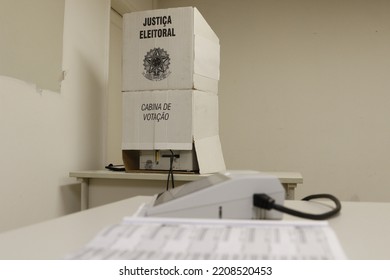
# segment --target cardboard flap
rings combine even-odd
[[[218,96],[214,94],[205,92],[195,91],[193,95],[193,136],[194,140],[210,137],[214,136],[219,134],[219,126],[218,128],[219,119]]]
[[[210,92],[216,94],[218,94],[218,80],[216,80],[203,76],[194,73],[193,78],[193,83],[192,88],[194,89],[199,88],[199,85],[201,85],[201,90],[206,92]]]
[[[215,136],[196,140],[195,139],[194,143],[198,161],[199,167],[199,173],[202,174],[213,173],[220,172],[226,170],[226,168],[223,156],[220,140],[218,135]]]
[[[122,157],[125,168],[127,172],[130,170],[138,170],[139,168],[139,161],[140,151],[132,150],[122,150]]]
[[[194,72],[201,75],[212,79],[218,81],[220,77],[219,66],[220,68],[220,45],[213,42],[206,38],[201,36],[195,35],[194,38]]]

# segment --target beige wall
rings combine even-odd
[[[62,55],[64,12],[64,0],[2,0],[0,4],[0,35],[1,39],[0,50],[0,75],[8,76],[24,80],[37,85],[38,88],[60,92],[60,87],[62,64]]]
[[[108,81],[109,22],[110,0],[65,0],[65,17],[58,18],[55,13],[51,14],[51,5],[47,5],[41,1],[25,1],[25,10],[41,9],[48,22],[52,21],[57,25],[60,20],[64,26],[63,51],[63,70],[67,73],[61,85],[61,91],[38,90],[33,81],[27,81],[0,75],[0,178],[0,231],[7,230],[80,210],[80,188],[78,183],[69,177],[69,172],[73,170],[102,168],[104,160],[104,144],[105,134],[104,125],[106,97]],[[11,13],[17,13],[18,1],[7,1],[7,10]],[[0,34],[9,30],[7,25],[0,25]],[[40,40],[46,40],[45,44],[50,44],[52,38],[43,36]],[[11,48],[25,48],[15,43]],[[28,25],[32,19],[26,18],[24,24]],[[37,39],[32,32],[30,35],[33,40]],[[1,1],[0,10],[5,7]],[[47,61],[50,65],[50,57],[46,57]],[[9,8],[13,3],[15,9]],[[64,13],[64,2],[61,9]]]
[[[122,58],[122,18],[118,13],[111,9],[110,20],[110,46],[109,77],[109,93],[107,101],[107,141],[106,145],[107,155],[107,164],[111,163],[116,164],[122,164],[121,148],[122,126],[122,94],[121,90],[122,86],[121,68]]]
[[[196,6],[220,38],[221,48],[220,109],[220,133],[226,164],[229,169],[251,169],[269,171],[297,171],[303,173],[304,183],[298,190],[298,199],[309,194],[324,192],[336,195],[342,200],[365,201],[390,201],[390,184],[387,180],[390,166],[390,112],[389,108],[390,102],[390,1],[335,0],[251,1],[215,0],[211,1],[161,0],[158,7]]]
[[[121,45],[121,21],[115,13],[110,12],[111,3],[122,11],[152,9],[154,5],[154,0],[60,0],[14,1],[9,0],[0,2],[0,35],[4,40],[0,47],[0,178],[0,231],[7,230],[53,218],[80,210],[80,184],[73,178],[69,178],[69,171],[82,170],[101,169],[110,161],[116,162],[120,154],[120,129],[121,112],[117,110],[121,105],[120,81]]]

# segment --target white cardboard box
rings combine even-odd
[[[123,93],[123,136],[122,149],[147,150],[191,150],[193,146],[193,141],[195,140],[214,136],[219,134],[218,121],[218,96],[214,94],[192,90],[172,90],[162,91],[152,90],[154,91],[128,92]]]
[[[132,157],[139,156],[139,151],[146,150],[191,150],[195,147],[200,173],[211,173],[225,170],[225,166],[219,137],[218,118],[218,95],[211,93],[193,90],[172,90],[160,91],[155,90],[151,91],[129,92],[123,93],[123,120],[122,147],[125,165],[129,158],[133,162],[139,160]],[[127,151],[138,151],[136,152],[125,152]]]
[[[122,91],[130,91],[176,89],[197,89],[217,93],[218,88],[220,57],[220,50],[219,39],[196,8],[190,7],[134,12],[123,16],[123,64]]]

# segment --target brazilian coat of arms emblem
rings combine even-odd
[[[147,53],[144,57],[143,63],[144,67],[144,71],[143,73],[144,77],[152,81],[159,81],[164,79],[168,77],[171,72],[169,71],[170,59],[169,55],[163,48],[154,48],[147,52]]]

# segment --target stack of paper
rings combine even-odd
[[[110,226],[101,231],[92,241],[79,251],[69,257],[71,259],[139,259],[143,260],[158,259],[188,259],[215,260],[222,259],[226,260],[233,259],[249,260],[262,259],[276,260],[283,259],[297,259],[301,260],[314,259],[346,259],[345,255],[335,234],[327,222],[308,222],[304,221],[296,222],[279,221],[225,220],[171,219],[137,218],[124,218],[122,223]]]

